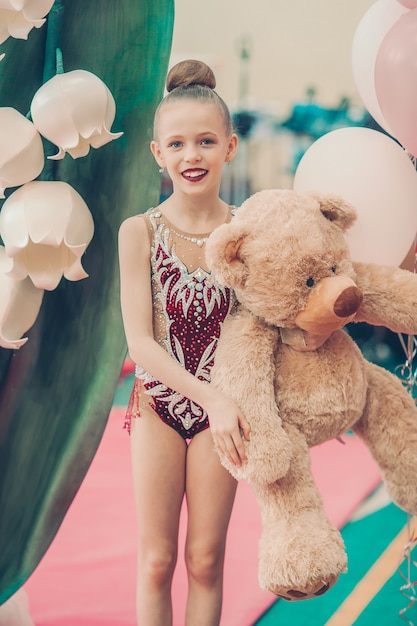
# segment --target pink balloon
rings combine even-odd
[[[417,15],[417,9],[407,12],[395,23],[383,39],[376,58],[375,67],[375,87],[378,100],[381,110],[391,130],[392,134],[410,154],[417,157]]]
[[[417,8],[417,0],[397,0],[399,4],[409,9],[412,9]]]
[[[375,82],[374,78],[376,57],[382,41],[391,28],[406,11],[396,0],[378,0],[366,12],[359,23],[353,36],[351,56],[353,77],[358,92],[366,108],[372,116],[383,129],[391,134],[389,126],[382,113],[375,90]]]

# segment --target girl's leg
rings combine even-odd
[[[131,447],[133,478],[138,528],[137,608],[137,622],[139,626],[169,626],[172,622],[171,585],[177,557],[177,547],[180,512],[185,488],[185,473],[186,443],[178,433],[164,423],[155,415],[146,413],[132,421],[131,436]]]
[[[224,557],[227,531],[236,491],[237,483],[227,470],[222,467],[215,451],[210,431],[207,429],[194,437],[188,448],[186,468],[186,495],[188,507],[188,530],[185,551],[185,556],[189,581],[189,593],[185,623],[189,626],[218,626],[220,622],[222,599]]]

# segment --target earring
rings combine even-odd
[[[162,174],[163,174],[165,169],[166,168],[162,167],[160,168],[159,169],[159,173]]]

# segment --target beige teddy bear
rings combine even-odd
[[[379,467],[388,490],[394,501],[407,512],[417,514],[417,409],[411,396],[396,376],[365,359],[352,338],[341,328],[349,321],[361,321],[386,326],[396,332],[417,333],[417,275],[408,271],[374,264],[352,263],[344,234],[356,218],[355,209],[340,198],[283,190],[267,190],[254,194],[238,210],[231,222],[216,229],[209,239],[206,251],[207,261],[219,282],[234,289],[239,303],[238,312],[225,323],[218,346],[211,380],[238,403],[251,426],[250,441],[246,443],[248,460],[241,468],[234,467],[220,454],[222,463],[238,479],[247,479],[254,491],[262,514],[262,532],[259,557],[259,581],[261,587],[289,600],[312,598],[327,591],[346,568],[347,559],[341,534],[330,522],[323,509],[321,496],[310,471],[309,447],[339,436],[351,428],[364,441]],[[296,351],[290,346],[303,341],[302,329],[317,334],[333,333],[323,346],[315,351]]]

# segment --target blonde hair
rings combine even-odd
[[[195,60],[186,60],[178,63],[172,67],[167,76],[166,83],[167,94],[160,103],[156,110],[154,120],[154,136],[156,136],[156,130],[158,118],[161,108],[169,104],[182,99],[194,100],[209,103],[214,103],[219,109],[223,118],[226,132],[229,136],[233,131],[232,121],[229,110],[226,104],[214,89],[216,85],[216,80],[213,72],[210,67],[201,61]]]

